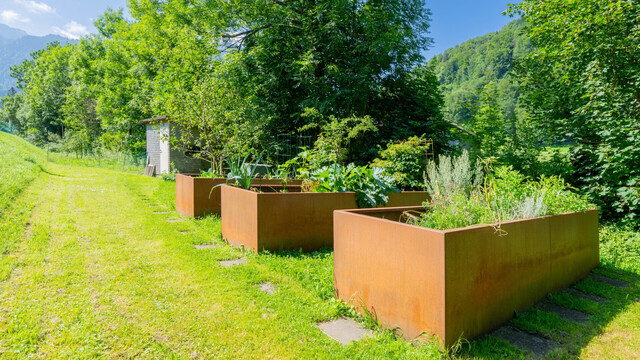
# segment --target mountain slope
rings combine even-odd
[[[442,86],[446,111],[452,120],[463,124],[469,121],[473,114],[468,105],[478,100],[480,91],[490,82],[494,82],[500,94],[498,100],[506,117],[516,117],[516,106],[519,94],[518,87],[510,80],[509,73],[515,60],[529,53],[532,47],[527,37],[520,33],[525,24],[523,20],[517,19],[508,24],[500,31],[469,40],[433,58],[430,62],[435,65],[435,72]]]
[[[11,28],[5,25],[0,24],[0,97],[5,95],[10,88],[15,86],[15,80],[10,77],[10,67],[19,63],[29,57],[30,53],[46,47],[48,43],[55,41],[62,43],[71,42],[75,41],[57,35],[37,36],[32,36],[21,30]]]

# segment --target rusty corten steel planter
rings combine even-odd
[[[598,211],[594,210],[513,221],[502,223],[500,233],[492,226],[478,226],[442,231],[411,225],[398,221],[403,211],[425,211],[422,207],[338,211],[334,212],[334,262],[336,295],[342,300],[351,302],[362,310],[361,305],[373,312],[381,323],[390,328],[399,327],[406,338],[412,339],[425,332],[440,337],[443,346],[449,347],[460,338],[472,339],[496,329],[511,318],[515,311],[524,311],[551,292],[560,290],[587,276],[591,270],[599,265]]]
[[[175,203],[176,209],[181,215],[188,217],[201,217],[207,215],[220,215],[221,211],[221,197],[220,186],[211,191],[215,186],[227,183],[227,179],[223,178],[202,178],[195,174],[176,174],[176,179],[175,183],[176,189]],[[255,184],[260,185],[281,185],[283,180],[277,179],[265,179],[259,178],[255,180]],[[287,180],[287,183],[300,185],[302,180]]]
[[[339,193],[326,193],[300,192],[299,187],[287,187],[291,192],[256,192],[229,186],[222,186],[222,212],[221,219],[222,235],[230,244],[251,249],[257,252],[264,250],[272,251],[293,250],[314,251],[321,248],[329,248],[333,246],[333,211],[339,209],[350,209],[357,208],[355,193],[351,192]],[[427,192],[404,192],[389,194],[388,206],[399,206],[418,205],[428,200],[429,196]]]

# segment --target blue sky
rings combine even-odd
[[[70,38],[76,38],[95,31],[92,21],[108,7],[117,8],[126,6],[126,0],[0,0],[0,23],[23,30],[32,35],[42,36],[48,34],[56,34]]]
[[[24,30],[31,35],[37,35],[56,34],[71,38],[76,38],[96,30],[91,22],[108,7],[117,8],[126,6],[126,0],[0,0],[0,23]],[[424,54],[428,58],[443,52],[447,49],[474,37],[498,30],[511,20],[501,14],[507,7],[509,1],[501,0],[427,0],[427,5],[433,12],[431,27],[431,35],[435,40],[435,46]]]
[[[439,0],[431,1],[427,0],[427,6],[432,10],[431,37],[435,39],[435,44],[429,51],[425,53],[425,57],[430,58],[443,52],[448,49],[469,39],[499,30],[513,19],[501,14],[507,8],[508,3],[518,3],[514,0],[509,1],[501,0]]]

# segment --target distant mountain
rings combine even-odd
[[[21,62],[29,57],[30,53],[46,47],[50,42],[57,41],[61,43],[74,42],[74,41],[57,35],[37,36],[32,36],[21,30],[16,29],[0,24],[0,96],[4,96],[11,87],[15,87],[15,80],[10,77],[10,67]]]
[[[528,38],[521,33],[525,23],[521,18],[511,22],[499,31],[469,40],[444,52],[430,60],[435,66],[435,72],[442,85],[446,111],[453,121],[463,124],[474,115],[465,109],[467,104],[477,99],[479,91],[489,82],[494,82],[501,93],[499,101],[506,117],[516,116],[516,106],[519,95],[518,86],[511,81],[508,75],[512,68],[515,60],[531,52],[532,47]]]

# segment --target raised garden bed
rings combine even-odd
[[[264,186],[262,192],[252,191],[230,186],[222,186],[222,235],[229,243],[258,251],[266,250],[270,251],[291,250],[315,251],[321,248],[329,248],[333,246],[333,211],[340,209],[352,209],[357,208],[355,192],[331,193],[300,192],[300,186],[287,186],[287,192],[276,192],[277,188]],[[428,200],[428,192],[415,192],[389,193],[388,206],[401,206],[418,205]]]
[[[478,226],[442,231],[412,225],[399,221],[404,211],[424,211],[423,207],[369,209],[338,211],[334,213],[334,262],[336,295],[343,300],[373,312],[384,326],[391,328],[399,327],[406,338],[412,339],[426,332],[440,337],[443,346],[449,347],[461,338],[472,339],[496,329],[513,317],[514,312],[527,309],[551,292],[558,291],[587,276],[591,270],[599,265],[598,211],[594,210],[505,222],[500,225],[500,232],[492,226]]]
[[[175,202],[176,210],[182,215],[188,217],[201,217],[207,215],[220,215],[221,211],[221,194],[220,187],[214,188],[215,186],[227,183],[227,179],[223,178],[203,178],[196,174],[177,174],[175,183],[176,187],[176,195]],[[265,179],[259,178],[254,181],[257,186],[266,185],[282,185],[282,180],[278,179]],[[302,180],[286,180],[290,184],[301,184]]]

